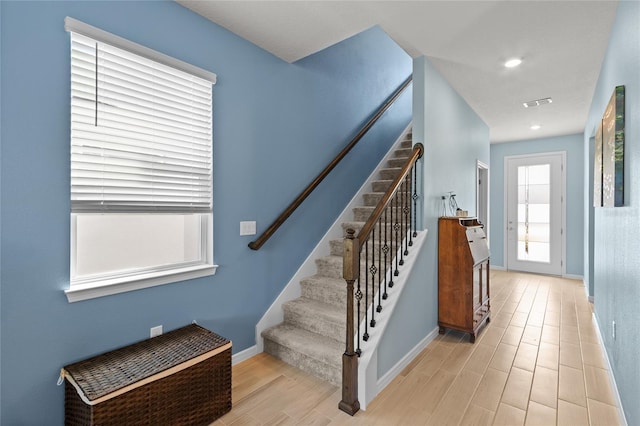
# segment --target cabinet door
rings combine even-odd
[[[482,293],[482,263],[473,268],[473,309],[474,311],[481,305],[482,299],[481,301]]]
[[[481,270],[480,274],[482,282],[481,285],[481,292],[482,294],[481,303],[483,303],[489,299],[489,266],[487,262],[480,264]]]

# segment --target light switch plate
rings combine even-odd
[[[241,236],[248,235],[255,235],[256,233],[256,221],[241,221],[240,224],[240,234]]]

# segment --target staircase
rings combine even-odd
[[[343,239],[337,239],[330,242],[330,255],[316,259],[316,274],[300,280],[301,297],[284,303],[282,307],[284,314],[284,321],[280,324],[266,329],[261,333],[264,340],[264,351],[294,366],[338,386],[342,383],[342,355],[345,350],[346,320],[346,284],[343,278]],[[357,234],[374,210],[376,205],[409,158],[412,148],[412,134],[408,133],[393,156],[379,174],[379,179],[373,181],[371,191],[363,195],[364,205],[353,208],[353,221],[342,223],[343,232],[350,228],[355,229]]]

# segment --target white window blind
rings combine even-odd
[[[212,82],[90,37],[71,32],[71,212],[122,212],[195,213],[212,212]]]

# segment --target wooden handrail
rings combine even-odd
[[[311,193],[327,176],[348,153],[362,138],[385,112],[403,92],[408,87],[412,80],[412,76],[409,76],[390,98],[386,102],[349,143],[294,200],[262,234],[255,240],[248,244],[249,248],[256,250],[260,249],[265,242],[269,239],[286,220],[302,203]]]
[[[422,157],[424,150],[422,143],[417,143],[414,147],[411,155],[379,202],[369,218],[358,234],[359,246],[362,246],[369,236],[373,228],[382,215],[408,173],[413,167],[416,160]]]

